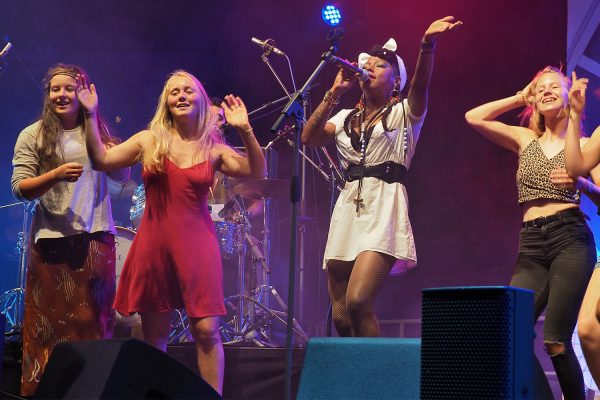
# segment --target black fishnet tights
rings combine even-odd
[[[373,307],[375,298],[386,279],[395,261],[395,257],[372,251],[366,251],[359,254],[354,262],[331,260],[327,263],[328,277],[328,288],[332,306],[333,321],[339,336],[345,337],[349,336],[360,337],[380,337],[379,325]]]

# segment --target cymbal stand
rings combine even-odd
[[[233,344],[253,340],[252,332],[247,329],[250,319],[253,319],[253,308],[249,315],[246,315],[246,309],[251,310],[244,303],[251,301],[251,297],[246,295],[245,282],[245,266],[246,262],[245,258],[246,250],[247,231],[251,226],[244,208],[239,199],[232,191],[227,176],[223,181],[224,188],[234,203],[234,208],[239,211],[237,226],[244,238],[240,240],[237,247],[238,259],[238,294],[229,297],[225,299],[225,304],[236,312],[231,321],[222,322],[220,329],[221,333],[225,340],[224,344]]]
[[[16,248],[19,256],[18,286],[3,293],[0,297],[0,310],[6,317],[6,329],[5,336],[15,336],[21,334],[23,325],[23,303],[25,291],[26,275],[27,250],[29,245],[31,222],[37,201],[34,202],[14,203],[2,206],[0,208],[4,208],[14,206],[19,204],[23,205],[23,214],[22,229],[18,234],[18,239]]]
[[[251,226],[248,216],[243,203],[238,196],[234,195],[228,180],[226,177],[223,181],[224,188],[234,203],[234,209],[240,213],[237,219],[238,233],[242,238],[237,245],[238,261],[238,294],[229,297],[225,299],[225,304],[236,313],[231,320],[221,324],[220,331],[225,340],[224,344],[235,344],[249,342],[262,347],[270,345],[270,343],[264,342],[257,338],[267,336],[256,329],[255,322],[256,316],[255,301],[253,297],[246,294],[246,243],[250,243],[254,260],[261,261],[264,268],[268,268],[263,257],[255,243],[251,239],[249,233]]]
[[[263,198],[264,239],[263,244],[263,254],[250,234],[251,225],[248,219],[248,214],[243,206],[232,193],[230,187],[225,183],[225,187],[229,194],[230,198],[234,199],[240,214],[238,223],[241,235],[243,238],[239,256],[238,282],[239,294],[224,299],[227,306],[237,312],[232,320],[222,325],[221,332],[226,340],[225,344],[248,342],[260,347],[278,347],[271,337],[271,322],[277,321],[284,325],[288,325],[286,319],[288,310],[286,305],[274,287],[270,285],[269,253],[270,249],[270,214],[269,210],[271,198]],[[253,268],[255,274],[254,266],[259,262],[262,268],[262,285],[250,288],[249,295],[245,291],[246,249],[246,244],[249,244],[252,256]],[[293,330],[304,342],[308,342],[308,337],[295,319]],[[270,295],[274,298],[280,309],[275,309],[270,307]]]

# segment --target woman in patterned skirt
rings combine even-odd
[[[115,231],[107,185],[107,174],[92,170],[87,153],[84,131],[86,126],[85,111],[80,105],[77,95],[76,75],[87,75],[79,66],[59,64],[49,69],[44,82],[44,103],[40,119],[20,132],[15,146],[11,184],[13,193],[21,200],[36,200],[27,268],[23,333],[23,349],[21,394],[27,397],[33,395],[53,349],[57,343],[76,340],[110,338],[113,332],[114,314],[111,306],[115,293],[115,252],[114,237]],[[100,123],[102,141],[107,148],[118,142],[110,135],[105,123]],[[128,178],[128,170],[113,173],[113,178],[124,181]]]

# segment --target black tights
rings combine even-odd
[[[346,337],[350,336],[359,337],[380,337],[379,325],[373,308],[375,298],[389,274],[391,269],[396,261],[394,257],[373,251],[361,252],[354,262],[334,260],[329,260],[327,264],[328,278],[328,289],[332,307],[333,321],[339,336]]]

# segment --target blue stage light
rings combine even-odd
[[[326,5],[322,10],[322,17],[325,22],[331,26],[335,26],[339,24],[341,20],[341,13],[339,9],[332,5]]]

